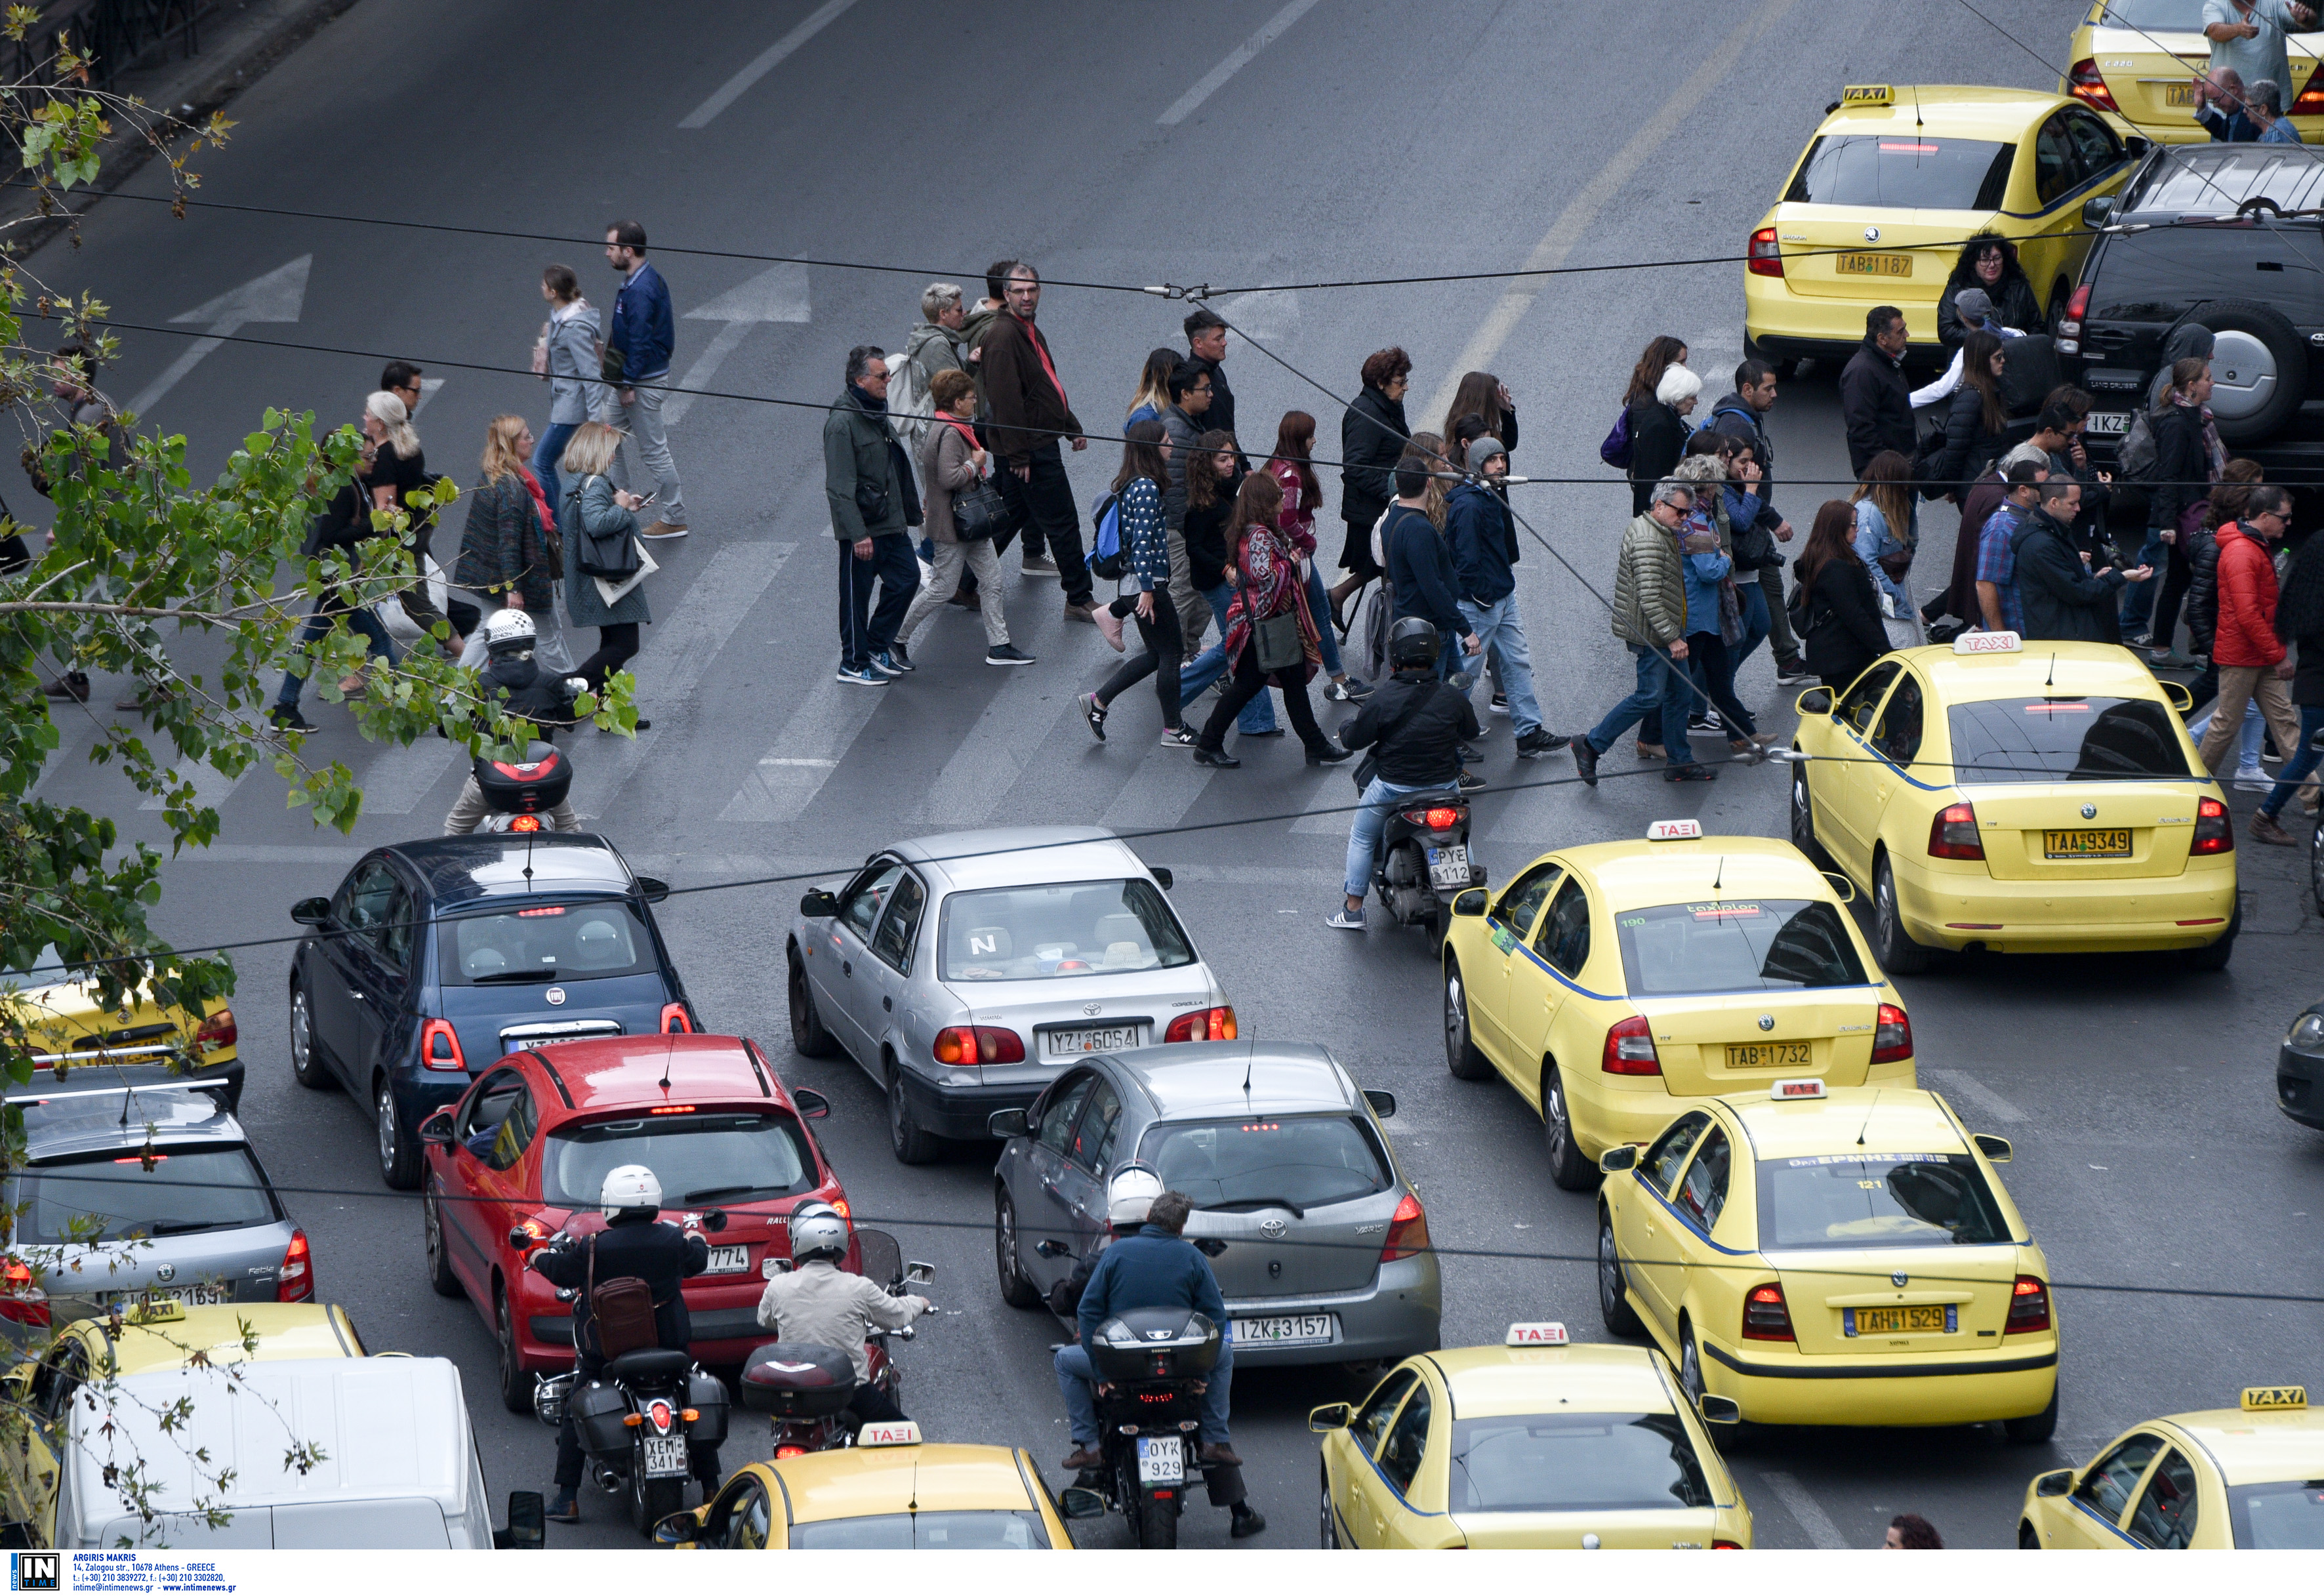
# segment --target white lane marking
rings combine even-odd
[[[911,809],[911,826],[947,825],[963,826],[979,824],[1000,807],[1034,754],[1047,743],[1047,733],[1062,727],[1066,713],[1080,718],[1070,683],[1028,669],[1012,670]],[[1053,701],[1053,696],[1062,696],[1065,703],[1044,713],[1040,706]]]
[[[791,822],[818,793],[891,687],[876,692],[841,686],[828,677],[811,689],[719,816],[720,824]]]
[[[443,387],[447,379],[439,377],[433,378],[422,377],[420,385],[421,389],[420,395],[410,416],[414,420],[425,410],[439,390]]]
[[[785,262],[770,268],[686,314],[686,319],[716,321],[724,324],[680,379],[664,404],[665,425],[675,425],[688,412],[694,395],[707,387],[723,364],[758,322],[807,323],[812,318],[807,267]]]
[[[407,816],[422,800],[454,765],[456,753],[449,743],[431,735],[408,748],[392,743],[380,750],[368,763],[358,780],[364,794],[362,815]]]
[[[190,344],[165,371],[134,397],[128,409],[142,418],[195,367],[244,326],[253,323],[296,323],[300,318],[313,255],[307,254],[171,319],[172,325],[206,325],[212,334]]]
[[[853,5],[856,0],[829,0],[761,54],[751,61],[677,125],[681,129],[700,129],[708,124],[788,57]]]
[[[1289,830],[1299,835],[1347,836],[1353,820],[1353,807],[1361,797],[1348,777],[1346,767],[1325,767],[1323,780],[1314,782],[1306,798],[1303,816],[1290,823]]]
[[[1527,272],[1549,272],[1563,264],[1574,245],[1588,235],[1598,215],[1634,174],[1727,78],[1745,49],[1791,9],[1794,0],[1768,0],[1750,20],[1735,28],[1561,212],[1525,263]],[[1449,410],[1461,376],[1471,370],[1489,370],[1496,354],[1550,280],[1545,276],[1515,278],[1458,357],[1446,369],[1446,376],[1427,407],[1411,414],[1440,418]]]
[[[263,757],[245,768],[242,777],[229,777],[206,762],[189,757],[180,760],[174,768],[174,775],[180,779],[192,781],[199,805],[214,808],[223,804],[250,773],[263,767],[272,768]],[[164,795],[155,794],[145,798],[139,807],[141,811],[155,812],[165,808]]]
[[[2027,1117],[2024,1112],[1966,1072],[1950,1069],[1922,1069],[1919,1074],[1943,1084],[1949,1093],[1996,1121],[2021,1122]]]
[[[51,718],[59,732],[59,743],[45,758],[41,772],[23,795],[28,799],[42,796],[45,789],[66,765],[75,762],[87,763],[87,755],[101,733],[101,728],[84,706],[74,705],[75,715],[58,721],[55,715],[68,701],[51,701]]]
[[[1292,0],[1199,81],[1158,117],[1158,125],[1176,126],[1202,105],[1213,93],[1314,6],[1317,0]]]
[[[1213,309],[1231,324],[1231,336],[1250,343],[1280,342],[1290,337],[1298,326],[1299,308],[1296,291],[1262,289],[1210,302]]]
[[[1202,797],[1217,768],[1194,763],[1190,751],[1163,746],[1157,742],[1139,762],[1129,783],[1116,795],[1100,818],[1100,823],[1122,833],[1176,826]]]
[[[1849,1545],[1830,1516],[1794,1477],[1788,1472],[1768,1471],[1759,1475],[1775,1493],[1786,1511],[1820,1549],[1846,1549]]]

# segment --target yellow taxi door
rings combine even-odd
[[[1359,1408],[1347,1429],[1342,1474],[1333,1480],[1326,1470],[1326,1488],[1342,1545],[1363,1548],[1380,1546],[1386,1527],[1386,1510],[1379,1499],[1388,1488],[1377,1471],[1376,1456],[1397,1411],[1418,1381],[1417,1371],[1408,1367],[1392,1370]]]
[[[1674,1214],[1668,1250],[1672,1259],[1663,1288],[1670,1298],[1674,1337],[1690,1303],[1701,1303],[1702,1295],[1690,1291],[1696,1271],[1717,1271],[1740,1261],[1716,1246],[1710,1238],[1727,1203],[1735,1155],[1726,1130],[1714,1122],[1702,1136],[1671,1197]],[[1702,1328],[1698,1324],[1695,1336],[1679,1336],[1681,1367],[1701,1355],[1695,1343]]]
[[[2123,1530],[2122,1520],[2152,1464],[2166,1448],[2160,1435],[2140,1431],[2125,1439],[2088,1469],[2052,1516],[2056,1549],[2126,1549],[2135,1544]]]
[[[2089,198],[2118,189],[2135,164],[2119,137],[2097,114],[2076,105],[2061,107],[2046,117],[2031,140],[2034,211],[2015,223],[2030,230],[2017,236],[2018,254],[2050,326],[2054,325],[2092,242],[2080,216]],[[2017,329],[2028,333],[2050,330],[2047,326]]]
[[[1434,1549],[1459,1543],[1461,1532],[1443,1508],[1443,1483],[1451,1429],[1448,1403],[1441,1399],[1425,1378],[1417,1382],[1384,1437],[1376,1463],[1383,1489],[1376,1498],[1381,1521],[1378,1545],[1389,1549]]]
[[[1825,845],[1856,882],[1868,887],[1874,831],[1862,810],[1874,784],[1869,770],[1879,764],[1869,745],[1880,702],[1903,668],[1893,659],[1874,663],[1840,694],[1834,706],[1829,761],[1811,767],[1810,777],[1817,791],[1829,795],[1831,826],[1819,828]]]
[[[1468,972],[1471,1023],[1501,1069],[1519,1082],[1536,1073],[1530,1066],[1537,1062],[1538,1055],[1526,1055],[1526,1041],[1514,1034],[1509,1022],[1511,983],[1517,972],[1531,965],[1526,945],[1564,871],[1561,864],[1544,861],[1523,872],[1488,910],[1487,927],[1491,950],[1476,970]],[[1520,1088],[1530,1093],[1536,1086],[1529,1082]]]
[[[64,1436],[69,1424],[71,1401],[88,1375],[88,1364],[85,1347],[77,1340],[65,1340],[55,1348],[32,1379],[22,1416],[25,1424],[22,1445],[5,1448],[7,1458],[5,1485],[8,1519],[19,1526],[31,1545],[41,1547],[54,1545],[55,1518]]]
[[[1532,941],[1533,958],[1512,958],[1508,965],[1504,1020],[1512,1043],[1508,1064],[1514,1075],[1522,1075],[1530,1065],[1535,1078],[1530,1087],[1520,1084],[1522,1093],[1537,1095],[1542,1062],[1553,1052],[1549,1038],[1559,1012],[1570,997],[1570,989],[1559,976],[1576,980],[1588,957],[1591,936],[1589,899],[1579,877],[1569,873],[1557,885],[1545,911],[1539,916]]]
[[[1628,1278],[1665,1338],[1675,1346],[1676,1285],[1684,1264],[1678,1223],[1672,1204],[1689,1157],[1712,1121],[1708,1113],[1699,1110],[1683,1114],[1650,1146],[1637,1167],[1638,1191],[1618,1216],[1616,1239]]]
[[[1867,859],[1882,835],[1886,811],[1896,795],[1909,785],[1904,770],[1914,762],[1923,743],[1928,696],[1925,687],[1908,668],[1896,673],[1893,685],[1877,712],[1864,743],[1865,761],[1851,767],[1849,805],[1862,827]],[[1939,779],[1950,786],[1950,771]]]

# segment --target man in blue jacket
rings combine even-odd
[[[674,346],[674,318],[669,292],[658,270],[646,260],[647,235],[641,223],[624,219],[608,226],[605,245],[606,261],[624,278],[607,320],[604,341],[608,367],[619,356],[615,413],[607,419],[634,439],[644,470],[652,474],[658,486],[648,501],[656,506],[656,518],[641,533],[647,540],[681,537],[689,532],[680,482],[669,446],[663,415]],[[619,488],[631,489],[625,457],[617,453],[611,474]]]
[[[1489,434],[1472,440],[1467,455],[1470,477],[1452,493],[1448,503],[1447,540],[1458,582],[1460,612],[1488,652],[1508,706],[1518,758],[1530,760],[1566,746],[1570,739],[1552,733],[1545,727],[1533,683],[1529,650],[1514,594],[1515,530],[1511,513],[1497,485],[1508,475],[1508,458],[1503,444]]]

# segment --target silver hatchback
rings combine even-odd
[[[1088,826],[1000,829],[931,835],[879,851],[846,882],[806,893],[787,951],[793,1047],[811,1057],[846,1052],[887,1093],[891,1145],[899,1161],[919,1164],[937,1155],[944,1139],[983,1139],[992,1112],[1028,1105],[1066,1066],[1093,1053],[1234,1037],[1235,1014],[1166,899],[1169,872],[1149,867],[1110,830]]]
[[[1401,1171],[1379,1120],[1395,1112],[1390,1093],[1362,1090],[1322,1046],[1258,1042],[1145,1049],[1093,1057],[1059,1078],[1026,1113],[996,1115],[994,1129],[1010,1134],[995,1171],[995,1259],[1002,1296],[1015,1306],[1038,1304],[1106,1236],[1106,1179],[1125,1162],[1142,1162],[1195,1204],[1184,1233],[1204,1247],[1231,1314],[1236,1367],[1396,1360],[1440,1346],[1441,1278],[1422,1204]]]

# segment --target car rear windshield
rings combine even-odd
[[[2098,24],[2136,29],[2192,32],[2200,32],[2205,25],[2205,0],[2110,0]],[[2160,51],[2160,42],[2138,42],[2146,48]]]
[[[791,1549],[905,1550],[918,1549],[1048,1549],[1050,1543],[1037,1512],[991,1510],[988,1511],[937,1511],[872,1516],[796,1523],[789,1527],[788,1544]]]
[[[1139,1156],[1154,1168],[1167,1188],[1185,1193],[1197,1208],[1227,1209],[1286,1205],[1299,1210],[1356,1199],[1391,1189],[1393,1176],[1370,1135],[1351,1118],[1342,1114],[1200,1121],[1166,1121],[1148,1130]]]
[[[1711,1493],[1691,1441],[1675,1414],[1569,1413],[1486,1417],[1455,1422],[1448,1481],[1452,1513],[1663,1510],[1711,1506]]]
[[[1818,900],[1739,899],[1665,905],[1618,912],[1615,921],[1631,996],[1790,990],[1860,985],[1867,982],[1863,968],[1835,906]]]
[[[2324,1550],[2324,1479],[2259,1483],[2230,1488],[2228,1495],[2234,1545],[2237,1548]]]
[[[2002,204],[2015,146],[2007,143],[1899,133],[1821,135],[1814,141],[1784,197],[1786,202],[1878,208],[1993,210]]]
[[[2178,716],[2160,700],[2105,697],[2046,697],[1954,704],[1948,708],[1955,780],[1959,784],[2188,778],[2191,773],[2181,743]]]
[[[34,1166],[9,1181],[7,1202],[17,1213],[14,1237],[22,1242],[80,1243],[161,1237],[275,1223],[282,1215],[252,1154],[244,1147],[160,1149],[152,1153],[149,1170],[144,1153],[105,1153]]]
[[[785,1114],[717,1114],[651,1116],[595,1123],[551,1134],[542,1169],[542,1202],[549,1205],[580,1209],[597,1206],[606,1174],[624,1165],[641,1164],[652,1170],[661,1185],[665,1206],[761,1201],[802,1193],[819,1184],[803,1128]]]
[[[1194,962],[1190,943],[1155,885],[1143,878],[993,889],[954,893],[944,901],[941,964],[943,980],[977,982],[1108,974],[1183,966]]]
[[[438,926],[440,978],[447,985],[515,984],[638,973],[654,969],[651,938],[632,908],[621,899],[508,909],[443,921]]]
[[[1765,1250],[1992,1244],[2011,1241],[1991,1191],[1973,1158],[1966,1153],[1888,1153],[1803,1157],[1763,1161],[1759,1167],[1759,1244]]]

